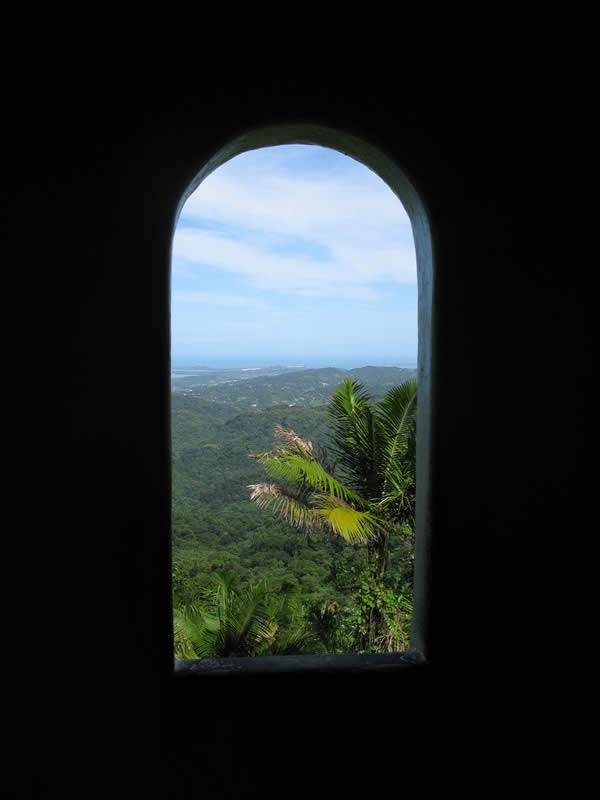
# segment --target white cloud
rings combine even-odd
[[[249,297],[208,291],[190,290],[179,289],[172,292],[172,300],[179,302],[188,303],[198,305],[218,306],[256,308],[262,307],[261,303]]]
[[[227,163],[210,175],[187,200],[181,216],[185,223],[201,227],[178,227],[174,240],[174,272],[190,275],[193,264],[210,266],[232,273],[244,274],[258,287],[295,294],[319,293],[355,298],[360,289],[375,300],[378,282],[416,285],[416,268],[411,226],[405,211],[400,202],[380,179],[365,168],[314,176],[286,174],[282,169],[283,151],[270,166],[264,158],[259,169],[255,162],[242,156]],[[331,259],[322,261],[310,254],[310,244],[322,248],[326,245]],[[287,244],[301,255],[282,255],[274,250]],[[220,232],[205,229],[212,224],[218,226]]]
[[[185,204],[182,214],[188,220],[215,220],[280,235],[299,235],[315,238],[329,237],[365,241],[375,244],[381,236],[410,235],[410,223],[401,202],[380,179],[365,169],[362,174],[318,179],[281,175],[270,172],[252,175],[252,180],[247,180],[243,172],[237,173],[226,164],[207,177]]]
[[[410,222],[399,200],[375,174],[344,157],[324,158],[313,169],[305,154],[287,155],[284,149],[271,148],[237,157],[211,174],[185,203],[173,241],[172,261],[173,341],[180,347],[188,341],[188,348],[243,347],[270,353],[274,346],[307,355],[324,347],[377,353],[396,336],[398,352],[408,353],[416,336],[416,315],[405,315],[406,298],[414,297],[416,284],[415,254]],[[348,302],[360,302],[360,324],[348,326]]]
[[[261,245],[232,239],[222,234],[200,229],[183,228],[177,231],[173,243],[173,272],[189,275],[196,271],[200,280],[203,266],[213,267],[223,271],[246,276],[256,288],[276,290],[291,294],[316,294],[361,299],[361,291],[365,300],[378,298],[377,283],[382,282],[413,284],[417,281],[413,249],[399,245],[368,249],[341,243],[329,243],[331,260],[322,261],[306,256],[284,255],[272,252],[264,241]]]

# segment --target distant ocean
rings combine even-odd
[[[379,358],[338,356],[324,357],[312,357],[301,359],[292,356],[288,358],[275,356],[264,358],[203,358],[202,356],[185,358],[173,356],[171,365],[172,369],[172,376],[182,377],[188,369],[193,375],[198,368],[205,367],[216,370],[236,368],[250,370],[254,368],[264,368],[274,366],[312,368],[318,368],[335,367],[343,369],[349,369],[367,366],[392,366],[415,369],[418,361],[413,357],[409,357],[393,359]]]

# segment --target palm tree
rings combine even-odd
[[[234,572],[218,570],[215,574],[215,587],[196,603],[174,610],[174,628],[175,654],[178,659],[213,657],[238,657],[262,655],[283,655],[305,653],[318,645],[309,622],[307,613],[301,603],[288,592],[278,596],[271,594],[265,582],[243,589],[236,588]]]
[[[327,419],[331,444],[329,449],[317,448],[292,430],[276,425],[276,447],[270,452],[250,455],[264,465],[269,476],[278,482],[250,485],[250,499],[262,508],[270,508],[296,527],[309,533],[318,528],[328,529],[348,542],[366,545],[368,554],[368,575],[374,597],[382,588],[387,563],[389,535],[414,530],[415,500],[416,421],[417,386],[415,381],[409,381],[388,391],[381,401],[373,403],[361,384],[350,378],[337,388],[327,405]],[[371,610],[367,641],[373,646],[383,615],[376,602]]]

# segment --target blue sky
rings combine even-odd
[[[261,366],[274,363],[341,366],[417,363],[417,293],[415,254],[410,222],[399,200],[381,179],[363,165],[333,150],[309,145],[288,145],[246,152],[227,162],[206,178],[184,204],[173,241],[171,291],[172,364],[215,363]]]

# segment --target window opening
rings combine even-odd
[[[409,420],[416,405],[417,353],[417,268],[412,223],[397,196],[371,169],[336,150],[316,145],[286,144],[242,152],[209,174],[183,204],[174,235],[171,272],[172,545],[175,658],[400,652],[411,648],[415,547],[415,441]],[[368,431],[376,442],[377,463],[368,464]],[[348,420],[342,404],[352,402],[363,410]],[[365,457],[350,457],[362,440]],[[357,441],[344,448],[351,426]]]

